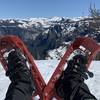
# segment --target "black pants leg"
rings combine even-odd
[[[7,91],[5,100],[32,100],[32,94],[34,90],[34,86],[33,88],[32,84],[31,80],[32,81],[28,75],[24,73],[21,73],[20,75],[20,79],[17,78],[16,81],[11,81],[11,84],[9,86],[8,91]],[[14,76],[16,76],[15,74]]]
[[[31,88],[29,83],[27,83],[19,81],[20,82],[12,83],[10,84],[8,90],[6,94],[6,96],[5,100],[32,100],[32,93]]]

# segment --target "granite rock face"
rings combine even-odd
[[[88,36],[94,39],[99,43],[100,43],[100,21],[98,18],[98,24],[96,19],[96,21],[92,18],[77,18],[73,19],[67,18],[53,17],[55,18],[35,18],[23,20],[16,19],[0,20],[0,35],[16,35],[22,39],[27,46],[30,51],[36,60],[37,59],[45,59],[48,55],[48,51],[53,50],[59,48],[59,47],[64,45],[64,43],[68,43],[72,42],[76,38],[80,36],[84,36],[88,37]]]

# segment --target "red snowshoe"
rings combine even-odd
[[[5,37],[0,37],[0,60],[5,70],[7,70],[7,62],[6,58],[7,56],[7,52],[10,53],[8,52],[14,49],[18,49],[23,53],[27,60],[33,76],[36,90],[33,96],[34,98],[37,94],[39,96],[40,100],[52,100],[52,98],[56,98],[57,100],[61,100],[60,99],[57,95],[55,91],[55,88],[54,87],[56,82],[59,78],[61,76],[63,69],[64,71],[64,66],[70,58],[73,55],[71,54],[78,52],[76,53],[81,53],[86,55],[88,60],[88,62],[86,66],[87,66],[88,69],[91,62],[95,56],[100,50],[100,46],[93,40],[87,37],[85,37],[77,38],[68,48],[61,60],[53,74],[47,85],[46,84],[41,75],[35,63],[34,64],[34,60],[32,56],[29,52],[26,46],[25,45],[18,37],[14,36],[3,36]]]

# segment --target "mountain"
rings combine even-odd
[[[27,46],[30,51],[36,60],[37,59],[51,59],[60,57],[61,53],[58,52],[64,52],[63,49],[66,50],[68,45],[73,41],[76,39],[74,38],[81,36],[90,37],[94,39],[99,43],[100,43],[100,19],[98,18],[94,18],[84,17],[74,18],[58,17],[55,17],[51,18],[39,18],[21,19],[1,19],[0,22],[0,35],[16,35],[22,39]],[[56,53],[54,52],[58,53],[54,56],[56,57],[52,57],[52,53]],[[100,56],[99,57],[96,58],[99,58]]]

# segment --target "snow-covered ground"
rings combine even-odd
[[[94,61],[91,63],[90,70],[94,72],[94,78],[86,80],[86,82],[90,89],[92,93],[96,96],[98,100],[100,100],[100,61]],[[57,60],[42,60],[40,61],[36,61],[36,63],[38,66],[39,70],[41,73],[46,83],[48,82],[52,74],[57,66],[57,64],[60,62]],[[7,89],[10,83],[9,79],[6,77],[5,76],[5,72],[0,64],[0,100],[4,100]]]

